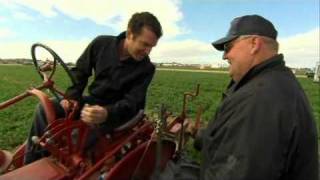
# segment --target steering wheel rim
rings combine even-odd
[[[32,59],[35,67],[38,73],[42,79],[44,78],[42,73],[41,72],[39,65],[37,61],[36,54],[35,56],[36,49],[37,47],[41,47],[48,51],[53,57],[54,59],[53,65],[53,69],[48,78],[50,81],[55,72],[56,68],[57,61],[61,66],[62,66],[65,72],[66,72],[70,79],[73,85],[77,82],[76,81],[74,77],[71,73],[71,72],[67,66],[63,61],[58,55],[58,54],[54,52],[51,48],[43,44],[39,43],[36,43],[32,45],[31,50]]]

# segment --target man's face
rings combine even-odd
[[[155,33],[150,30],[149,28],[145,27],[143,27],[140,34],[134,35],[130,30],[129,28],[127,36],[128,42],[128,51],[131,56],[136,60],[139,61],[141,60],[148,55],[149,55],[153,47],[156,46],[158,39],[158,38]]]
[[[224,45],[224,52],[223,59],[227,59],[230,66],[229,67],[229,74],[232,78],[234,81],[239,82],[244,75],[252,68],[253,62],[253,57],[251,51],[252,48],[251,43],[252,37],[248,36],[249,37],[239,37],[236,39]]]

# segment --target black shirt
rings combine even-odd
[[[94,104],[106,106],[108,111],[108,118],[106,122],[114,126],[121,124],[134,116],[140,109],[144,109],[147,90],[155,71],[155,66],[150,61],[148,56],[141,60],[137,61],[130,57],[128,59],[120,61],[118,49],[120,41],[125,39],[126,32],[122,32],[119,36],[98,36],[90,43],[76,63],[76,67],[71,70],[77,82],[66,90],[67,97],[81,102],[83,92],[88,82],[88,79],[94,71],[94,78],[88,89],[90,98],[93,99]]]

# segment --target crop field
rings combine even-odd
[[[163,104],[171,111],[177,115],[181,112],[182,105],[183,93],[187,91],[194,91],[197,84],[200,84],[200,95],[189,102],[188,111],[189,115],[194,117],[198,106],[201,105],[203,111],[202,120],[206,122],[212,119],[216,108],[221,98],[221,94],[227,85],[229,80],[228,74],[222,73],[193,72],[158,70],[148,91],[146,112],[149,114],[158,112],[158,107]],[[10,107],[0,111],[0,148],[11,150],[24,141],[30,128],[35,107],[38,101],[35,97],[30,97]],[[23,92],[28,88],[37,86],[41,83],[41,79],[32,66],[12,65],[2,65],[0,68],[0,102],[7,100]],[[303,78],[298,78],[308,96],[313,109],[315,118],[317,122],[319,132],[320,118],[320,89],[319,84],[313,83],[311,79]],[[70,84],[65,74],[62,70],[58,69],[55,78],[56,84],[62,91]]]

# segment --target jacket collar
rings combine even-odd
[[[126,31],[121,32],[117,37],[116,35],[117,43],[118,43],[122,40],[126,38]]]
[[[283,59],[283,54],[278,54],[274,56],[259,64],[255,66],[247,72],[243,78],[237,83],[235,81],[231,80],[225,93],[223,93],[223,97],[225,97],[242,87],[244,85],[259,74],[263,72],[268,69],[272,68],[276,66],[285,66],[285,63]]]

